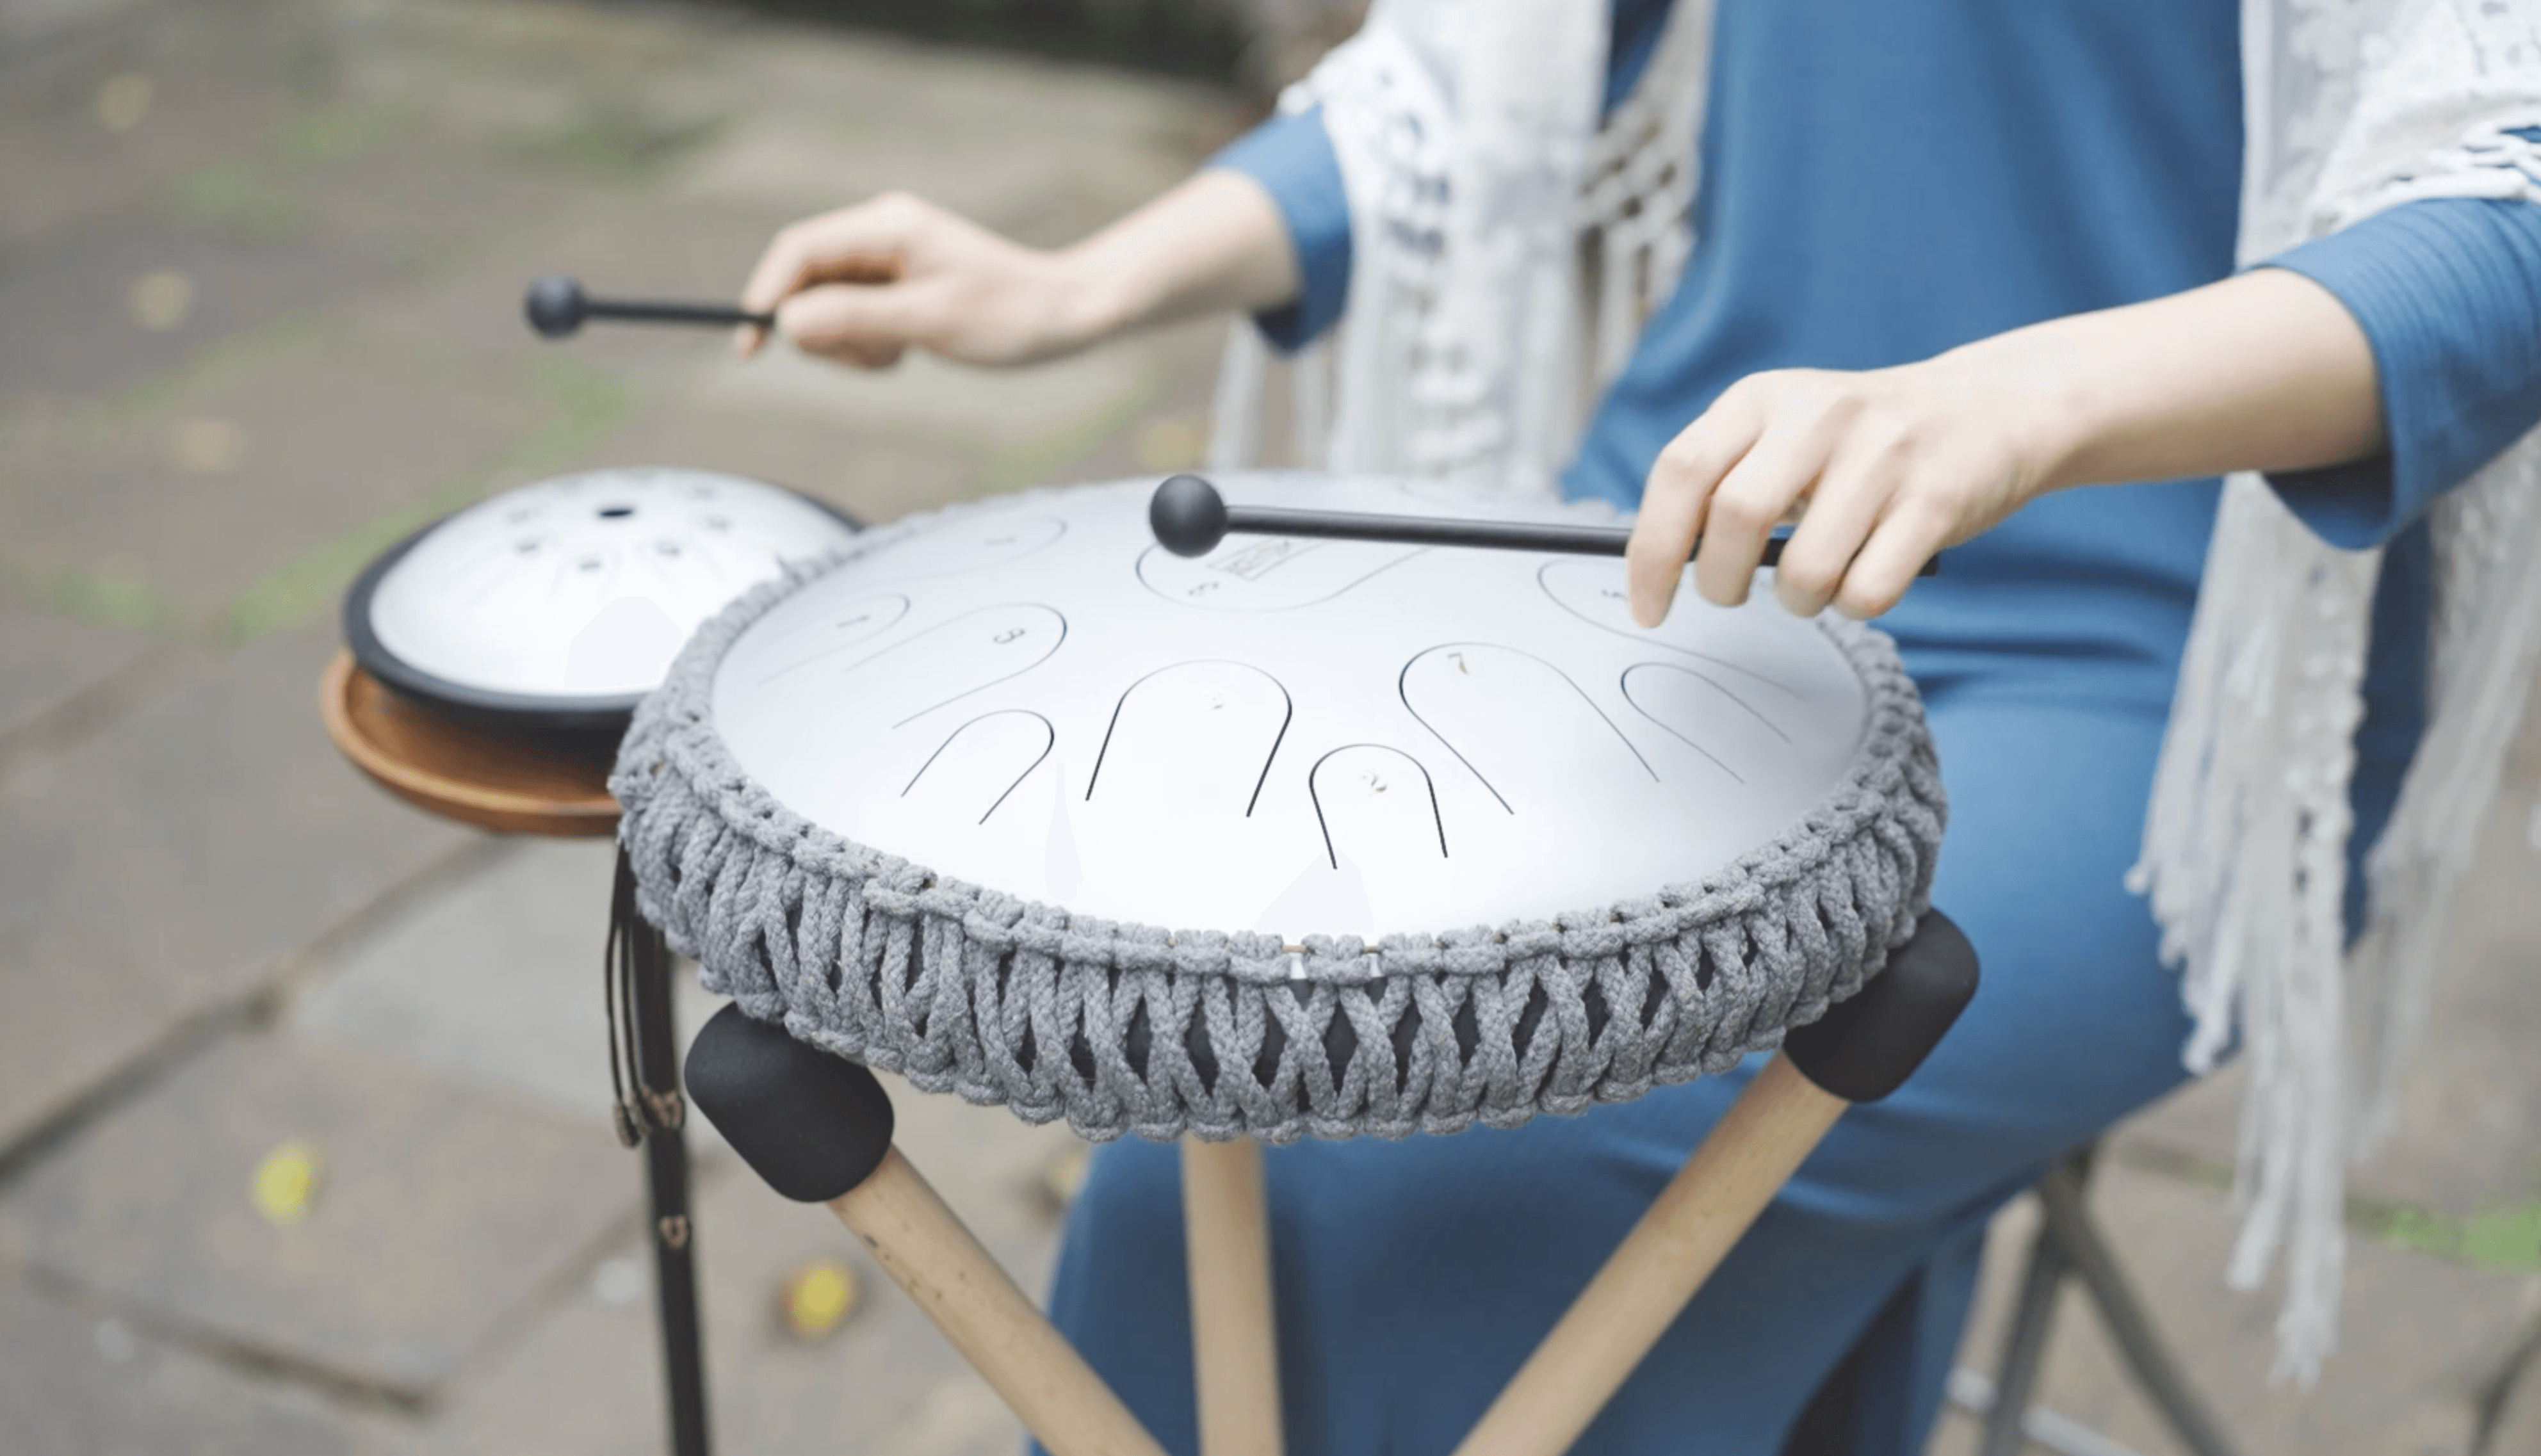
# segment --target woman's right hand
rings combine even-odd
[[[1230,309],[1266,310],[1293,299],[1298,286],[1296,264],[1278,207],[1253,180],[1236,172],[1206,170],[1085,241],[1056,252],[1027,249],[911,194],[893,193],[793,224],[778,233],[758,263],[741,302],[746,310],[775,313],[775,329],[806,352],[864,369],[888,368],[912,345],[967,364],[1017,365],[1063,356],[1127,328]],[[747,326],[736,344],[745,359],[765,346],[767,330]]]
[[[889,367],[911,345],[971,364],[1013,366],[1081,349],[1107,329],[1094,305],[1099,293],[1074,274],[1069,255],[1025,248],[911,194],[889,193],[781,229],[762,255],[742,297],[744,309],[776,314],[776,330],[806,352],[864,369]],[[754,356],[765,343],[766,329],[746,325],[736,345],[743,358]]]

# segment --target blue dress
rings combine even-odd
[[[1952,805],[1933,900],[1968,930],[1986,966],[1983,993],[1928,1063],[1887,1103],[1851,1110],[1588,1431],[1578,1452],[1770,1454],[1851,1352],[1850,1452],[1910,1453],[1924,1445],[1968,1310],[1986,1219],[2056,1157],[2177,1085],[2189,1025],[2144,905],[2121,887],[2134,854],[2219,490],[2207,479],[2070,490],[2043,498],[1963,547],[1883,619],[1924,692]],[[1658,449],[1737,377],[1778,366],[1864,369],[1914,360],[2022,324],[2179,292],[2231,272],[2242,144],[2237,7],[2231,0],[1719,0],[1692,263],[1596,412],[1566,488],[1631,504]],[[1505,1131],[1289,1146],[1267,1152],[1288,1449],[1297,1456],[1430,1456],[1450,1450],[1753,1072]],[[2312,527],[2343,546],[2389,542],[2356,793],[2361,844],[2382,820],[2419,728],[2427,503],[2541,418],[2541,209],[2518,203],[2417,203],[2273,260],[2322,281],[2357,315],[2376,351],[2391,449],[2381,459],[2276,481]],[[1052,1301],[1053,1317],[1172,1452],[1197,1450],[1177,1162],[1172,1147],[1126,1141],[1100,1149],[1070,1221]],[[1338,316],[1348,273],[1347,204],[1313,113],[1270,121],[1218,160],[1262,180],[1285,214],[1307,287],[1295,305],[1260,321],[1275,342],[1298,343]],[[1650,50],[1665,0],[1623,0],[1615,14],[1610,104]]]

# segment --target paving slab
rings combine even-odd
[[[354,1432],[343,1418],[312,1393],[229,1367],[138,1331],[124,1321],[32,1291],[12,1281],[0,1284],[0,1429],[13,1456],[324,1456],[354,1450]]]
[[[733,72],[745,72],[766,104],[741,116],[727,134],[682,163],[670,182],[675,196],[791,203],[808,194],[835,206],[894,187],[916,191],[992,227],[1026,227],[1034,213],[1069,193],[1104,192],[1117,211],[1168,186],[1239,126],[1240,109],[1222,92],[1103,67],[982,52],[881,36],[861,36],[853,46],[816,43],[820,36],[779,25],[758,25],[736,34],[725,52]]]
[[[0,1019],[0,1148],[89,1091],[134,1047],[150,1044],[190,1019],[257,995],[314,944],[469,841],[471,835],[406,808],[360,778],[327,743],[315,709],[317,675],[334,649],[331,632],[283,633],[227,658],[194,655],[171,667],[165,693],[42,764],[23,766],[0,785],[0,989],[13,1011]]]
[[[393,274],[380,260],[326,244],[295,225],[278,236],[247,236],[172,222],[153,207],[139,207],[17,250],[0,287],[0,326],[12,338],[43,337],[44,348],[12,350],[0,357],[0,395],[46,394],[98,398],[132,386],[148,376],[182,363],[211,342],[375,287]]]
[[[728,1157],[713,1162],[699,1192],[696,1228],[711,1416],[718,1449],[737,1451],[854,1451],[869,1456],[1010,1456],[1021,1447],[1021,1429],[994,1396],[823,1208],[787,1203]],[[649,1449],[661,1439],[662,1398],[647,1252],[630,1238],[613,1249],[587,1287],[576,1291],[484,1371],[471,1374],[427,1423],[374,1436],[370,1449],[399,1456],[436,1456],[500,1449],[581,1456]],[[917,1094],[886,1076],[900,1119],[898,1143],[1029,1292],[1045,1288],[1055,1247],[1055,1216],[1039,1175],[1075,1143],[1061,1128],[1028,1128],[1004,1112]],[[784,1275],[816,1256],[844,1259],[856,1277],[860,1304],[843,1328],[827,1341],[806,1344],[783,1332],[776,1303]]]
[[[2470,1268],[2351,1236],[2347,1318],[2339,1350],[2312,1392],[2271,1380],[2278,1291],[2236,1295],[2220,1279],[2235,1224],[2221,1192],[2110,1162],[2094,1177],[2091,1205],[2179,1361],[2246,1456],[2473,1456],[2477,1392],[2532,1317],[2541,1280]],[[2038,1401],[2144,1456],[2185,1456],[2133,1386],[2085,1296],[2069,1282],[2062,1298]],[[1999,1215],[1990,1241],[1979,1307],[1959,1354],[1960,1364],[1991,1374],[2036,1214],[2026,1199]],[[1932,1456],[1961,1456],[1975,1450],[1976,1421],[1956,1413],[1946,1418],[1929,1450]]]
[[[250,24],[241,4],[171,4],[155,0],[20,0],[0,9],[0,170],[13,183],[0,198],[0,242],[19,247],[99,214],[144,200],[220,158],[254,146],[264,137],[280,100],[269,87],[241,83],[272,73],[271,63],[259,54],[272,40],[271,31]]]
[[[12,737],[62,709],[67,702],[129,668],[153,648],[151,640],[138,632],[12,602],[0,601],[0,753],[5,753]]]
[[[285,1036],[237,1037],[190,1060],[26,1176],[0,1200],[9,1242],[32,1272],[109,1303],[132,1320],[411,1401],[426,1398],[506,1326],[535,1307],[542,1286],[577,1267],[610,1224],[630,1218],[636,1192],[622,1153],[604,1133],[522,1103]],[[299,1222],[272,1223],[249,1197],[261,1159],[295,1137],[315,1147],[321,1173],[315,1204]]]
[[[2505,1392],[2506,1397],[2480,1456],[2530,1456],[2541,1451],[2541,1362],[2528,1353],[2524,1365]]]
[[[446,510],[473,496],[475,484],[556,410],[517,379],[435,367],[434,360],[314,340],[281,358],[256,361],[245,380],[209,382],[118,421],[92,445],[68,444],[0,488],[0,506],[12,522],[7,557],[34,574],[114,571],[137,580],[185,625],[195,625],[290,564],[401,510],[414,513],[439,492]],[[386,540],[346,553],[340,574],[346,576]]]
[[[610,1089],[602,960],[615,860],[610,842],[520,839],[504,842],[432,895],[388,917],[349,945],[295,998],[285,1020],[297,1034],[351,1052],[381,1054],[472,1087],[494,1089],[544,1103],[596,1136],[608,1137]],[[692,977],[681,976],[678,1014],[684,1033],[692,1032],[722,1001],[697,990]],[[638,1175],[630,1156],[622,1178],[631,1188]],[[694,1141],[712,1141],[702,1128]]]

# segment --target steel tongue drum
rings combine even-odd
[[[1126,481],[964,508],[875,535],[851,560],[757,616],[715,651],[710,717],[735,765],[794,815],[950,878],[1118,920],[1367,937],[1557,913],[1712,873],[1804,816],[1844,780],[1874,709],[1849,626],[1797,619],[1771,603],[1725,611],[1686,598],[1664,627],[1643,630],[1629,619],[1618,562],[1534,551],[1453,552],[1403,543],[1230,536],[1196,558],[1160,548],[1150,534],[1150,486]],[[1303,476],[1230,477],[1245,498],[1303,510],[1389,504],[1449,532],[1485,525],[1507,504],[1401,481]],[[1611,512],[1546,508],[1528,529],[1613,531]]]
[[[506,491],[418,532],[378,558],[354,581],[343,607],[343,630],[358,667],[399,694],[463,716],[530,727],[583,729],[622,727],[636,702],[658,685],[677,651],[700,622],[753,585],[777,576],[788,563],[826,557],[853,540],[855,525],[825,505],[780,487],[734,475],[675,468],[628,468],[575,473]]]

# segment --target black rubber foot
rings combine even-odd
[[[1936,910],[1924,914],[1913,939],[1890,956],[1887,966],[1858,994],[1831,1008],[1825,1018],[1787,1033],[1782,1049],[1793,1064],[1819,1088],[1852,1103],[1875,1102],[1895,1091],[1922,1063],[1955,1022],[1978,988],[1979,967],[1973,945],[1950,919]]]
[[[822,1203],[851,1191],[867,1178],[890,1150],[895,1117],[887,1094],[868,1068],[793,1039],[784,1029],[749,1018],[737,1005],[727,1005],[706,1022],[691,1045],[685,1067],[690,1100],[771,1188],[791,1201]]]

